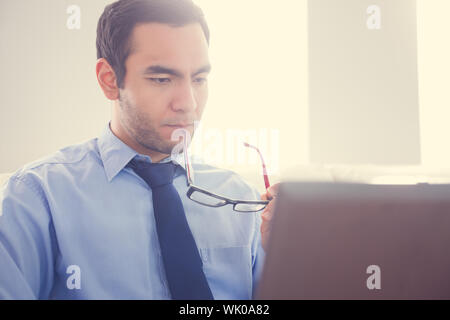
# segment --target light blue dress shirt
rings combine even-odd
[[[0,190],[0,299],[171,299],[169,292],[155,227],[151,191],[146,182],[125,165],[135,157],[151,162],[150,157],[139,154],[125,144],[112,133],[108,124],[99,137],[81,144],[67,147],[46,158],[33,162],[16,171]],[[261,273],[264,255],[261,245],[260,228],[260,213],[237,213],[229,206],[214,208],[203,206],[188,199],[184,163],[178,159],[167,158],[161,162],[172,161],[178,164],[173,183],[180,195],[190,227],[198,247],[203,263],[203,269],[215,299],[251,299]],[[195,185],[232,198],[254,200],[260,199],[258,193],[233,172],[193,162]]]

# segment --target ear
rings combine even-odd
[[[115,72],[106,59],[102,58],[97,61],[96,66],[96,73],[98,82],[102,89],[107,99],[111,100],[115,100],[119,99],[119,89],[117,84]]]

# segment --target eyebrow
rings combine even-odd
[[[183,75],[180,71],[170,68],[159,65],[148,66],[144,71],[144,74],[167,74],[175,76],[181,78],[183,77]],[[209,73],[211,70],[211,65],[208,64],[200,68],[191,75],[193,77],[199,74],[204,73]]]

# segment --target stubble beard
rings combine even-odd
[[[120,120],[122,127],[127,131],[128,135],[144,148],[164,154],[171,154],[174,147],[177,145],[178,141],[165,141],[160,135],[154,122],[146,117],[146,115],[140,113],[138,108],[124,95],[119,95],[119,103],[121,115]]]

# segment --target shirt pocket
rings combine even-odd
[[[250,246],[235,246],[233,247],[223,247],[201,248],[200,253],[203,264],[203,270],[208,281],[211,290],[215,299],[251,299],[252,295],[252,258]]]

